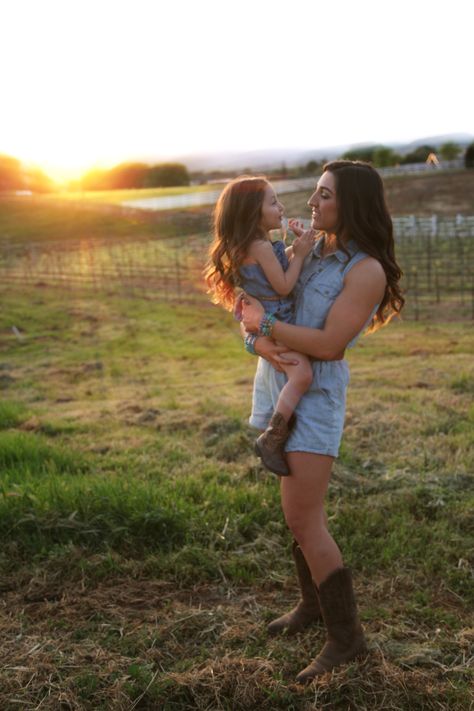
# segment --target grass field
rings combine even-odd
[[[92,246],[101,243],[125,242],[186,236],[193,233],[209,231],[210,222],[210,207],[195,208],[178,212],[170,211],[150,212],[141,210],[123,209],[116,205],[103,204],[91,202],[72,202],[50,197],[18,198],[4,197],[0,196],[0,260],[3,254],[20,254],[30,247],[68,249],[79,243],[88,243]]]
[[[142,210],[121,210],[117,204],[131,197],[145,197],[183,192],[185,188],[132,191],[117,191],[78,193],[63,193],[34,197],[0,198],[0,247],[18,248],[28,243],[70,243],[75,240],[93,239],[114,240],[177,236],[209,231],[211,220],[212,205],[178,211],[151,212]],[[474,171],[467,170],[421,175],[385,178],[385,184],[388,202],[391,212],[395,215],[415,214],[420,215],[474,215]],[[287,193],[283,198],[286,215],[309,219],[310,213],[307,203],[309,196],[308,192]],[[195,186],[187,190],[208,190],[210,186]]]
[[[263,470],[252,452],[253,433],[246,427],[255,361],[243,351],[233,320],[218,309],[177,305],[37,288],[9,289],[2,285],[0,324],[0,442],[1,628],[3,659],[0,669],[0,709],[112,709],[309,711],[319,709],[465,710],[470,708],[474,633],[472,569],[473,525],[474,339],[470,323],[396,323],[366,338],[349,355],[352,373],[345,438],[328,497],[330,525],[354,571],[361,612],[371,649],[367,660],[339,670],[316,687],[298,688],[292,680],[323,643],[321,627],[294,638],[266,638],[265,622],[293,604],[297,594],[290,558],[290,540],[279,506],[277,481]]]
[[[165,197],[192,193],[207,192],[214,190],[219,190],[224,184],[208,184],[176,187],[150,188],[96,191],[63,191],[52,195],[53,199],[60,199],[66,201],[81,201],[108,204],[119,204],[125,201],[144,198],[159,197]]]

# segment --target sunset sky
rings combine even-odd
[[[348,143],[405,141],[425,136],[455,132],[474,132],[472,79],[472,3],[467,1],[345,0],[271,0],[173,0],[167,3],[162,0],[14,0],[0,3],[2,90],[2,109],[0,113],[0,152],[37,164],[56,178],[71,177],[94,165],[109,166],[124,160],[140,159],[148,162],[193,153],[286,147],[317,148]]]

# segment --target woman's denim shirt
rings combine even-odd
[[[346,247],[347,253],[341,249],[321,259],[321,251],[324,244],[324,238],[320,238],[315,245],[312,252],[308,255],[294,291],[295,307],[295,323],[302,326],[319,329],[323,328],[329,311],[334,302],[344,286],[344,279],[349,270],[368,255],[359,249],[355,241],[351,240]],[[351,340],[347,347],[353,347],[360,336],[372,319],[373,313],[364,328]],[[377,310],[377,305],[373,312]]]

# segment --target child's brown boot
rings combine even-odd
[[[265,467],[272,472],[280,476],[288,476],[290,473],[285,458],[284,445],[289,435],[290,430],[289,425],[284,418],[279,412],[275,412],[272,417],[266,430],[257,439],[255,445],[255,451],[262,460]]]

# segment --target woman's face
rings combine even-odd
[[[261,211],[261,215],[260,226],[263,230],[267,231],[280,228],[284,211],[283,205],[279,202],[271,185],[268,185],[265,190]]]
[[[338,211],[336,197],[336,183],[334,175],[329,171],[325,171],[317,183],[316,190],[309,199],[308,204],[312,209],[312,216],[311,227],[316,230],[320,230],[330,233],[334,232],[338,223]]]

